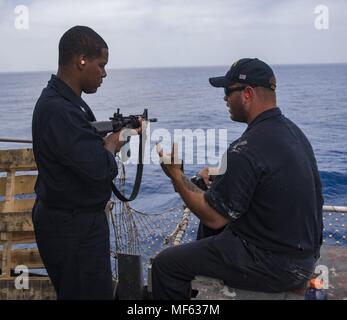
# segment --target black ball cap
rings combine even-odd
[[[243,83],[251,85],[262,86],[274,90],[276,89],[276,79],[273,71],[269,65],[262,61],[256,58],[244,58],[237,61],[232,65],[228,71],[225,76],[215,77],[209,78],[210,84],[215,87],[228,87],[236,83]]]

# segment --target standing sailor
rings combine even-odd
[[[90,124],[95,118],[90,108],[81,98],[81,93],[91,94],[96,92],[106,75],[105,67],[108,61],[108,47],[104,40],[92,29],[82,26],[76,26],[65,32],[59,43],[59,66],[57,74],[52,76],[37,102],[33,115],[32,125],[33,149],[38,169],[38,177],[35,189],[37,200],[33,209],[33,220],[38,248],[44,264],[56,290],[58,299],[113,299],[112,278],[110,258],[109,228],[104,209],[111,195],[111,183],[118,173],[114,157],[124,143],[119,137],[120,133],[112,133],[103,139]]]

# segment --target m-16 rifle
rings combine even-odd
[[[117,132],[123,129],[135,129],[140,127],[141,123],[139,120],[140,116],[145,122],[157,122],[156,118],[148,119],[148,109],[144,109],[143,115],[136,115],[124,116],[120,113],[120,109],[118,108],[116,113],[111,117],[109,121],[97,121],[91,122],[91,124],[101,136],[105,136],[109,133],[113,132]],[[113,193],[117,196],[118,199],[124,202],[128,202],[134,200],[138,193],[141,183],[143,168],[143,161],[142,138],[142,134],[141,132],[139,142],[139,157],[138,159],[136,176],[134,186],[131,194],[129,198],[125,197],[116,187],[112,181],[111,185]],[[128,136],[128,143],[131,137]],[[128,153],[129,158],[131,153]]]
[[[117,112],[111,117],[109,121],[95,121],[90,123],[102,137],[109,133],[113,132],[117,132],[125,128],[131,129],[135,129],[140,127],[140,123],[139,118],[140,116],[144,121],[153,122],[157,122],[157,118],[148,119],[148,109],[144,109],[143,114],[138,115],[134,115],[124,116],[120,113],[120,109],[117,107]]]

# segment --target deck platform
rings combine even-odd
[[[198,291],[197,296],[193,299],[198,300],[304,300],[304,291],[298,292],[269,293],[257,292],[235,289],[224,285],[223,281],[211,278],[199,276],[195,278],[192,283],[192,288]],[[321,249],[321,257],[317,264],[323,268],[326,266],[328,271],[329,287],[327,291],[328,295],[328,300],[347,300],[347,247],[331,246],[323,245]]]
[[[15,289],[15,278],[7,279],[0,279],[0,300],[56,300],[56,294],[52,284],[48,277],[29,277],[29,289]]]

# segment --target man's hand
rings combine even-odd
[[[131,136],[133,135],[137,135],[141,134],[146,131],[146,124],[142,117],[139,117],[140,127],[135,129],[122,129],[121,131],[109,134],[109,135],[104,138],[103,137],[104,143],[104,147],[109,151],[114,154],[118,153],[123,146],[127,143],[128,143]]]
[[[132,135],[139,135],[146,132],[147,127],[147,123],[142,117],[138,117],[138,121],[139,119],[140,124],[139,128],[133,129],[132,130],[134,131]]]
[[[158,154],[159,154],[161,166],[164,172],[169,178],[173,180],[180,177],[183,174],[182,169],[182,160],[178,159],[177,155],[178,153],[178,146],[175,142],[172,146],[172,153],[170,154],[163,153],[163,151],[161,145],[159,144],[156,145]]]
[[[160,145],[157,143],[157,151],[159,154],[161,166],[166,175],[171,179],[176,191],[178,192],[187,206],[201,221],[205,225],[213,229],[218,229],[226,225],[230,220],[219,213],[213,208],[208,203],[204,197],[204,192],[195,185],[186,177],[184,175],[181,169],[183,163],[177,157],[177,144],[173,144],[171,154],[164,154]]]
[[[200,171],[199,171],[198,175],[202,178],[207,188],[209,188],[211,183],[211,181],[209,179],[209,171],[207,166],[206,168],[204,168]]]
[[[113,154],[116,155],[114,154],[118,153],[122,146],[128,142],[126,141],[121,141],[120,138],[122,131],[117,131],[119,132],[112,133],[107,136],[103,138],[104,143],[104,147]]]
[[[213,168],[205,167],[200,172],[199,170],[198,175],[202,178],[204,182],[208,189],[209,187],[210,189],[210,185],[211,185],[213,180],[215,176],[216,175],[212,175]],[[216,171],[215,169],[214,171]]]

